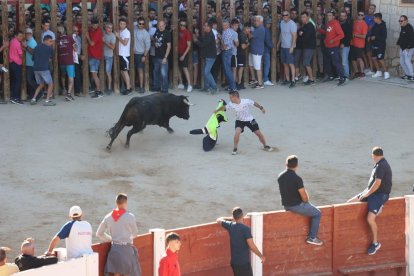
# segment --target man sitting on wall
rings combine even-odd
[[[34,239],[32,238],[28,238],[23,241],[23,242],[21,246],[21,255],[20,255],[15,259],[15,263],[19,268],[20,271],[23,271],[35,268],[38,268],[43,266],[57,263],[57,257],[53,256],[40,256],[38,257],[34,256],[35,247],[34,246]]]

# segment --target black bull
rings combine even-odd
[[[107,150],[111,150],[112,144],[124,127],[129,126],[133,126],[133,128],[128,131],[125,147],[129,148],[130,139],[132,135],[141,131],[148,125],[157,125],[166,128],[169,133],[173,133],[173,129],[169,125],[169,121],[171,117],[176,116],[183,119],[188,120],[190,116],[188,107],[192,105],[185,96],[178,96],[171,94],[164,94],[158,93],[142,97],[135,97],[130,100],[126,106],[119,120],[115,125],[115,126],[108,130],[108,133],[111,138],[111,140],[107,147]]]

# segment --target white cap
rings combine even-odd
[[[69,213],[69,217],[73,218],[82,216],[82,211],[80,207],[78,206],[72,206],[70,209]]]

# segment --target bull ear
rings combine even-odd
[[[183,102],[189,106],[194,106],[195,104],[188,102],[190,101],[186,98],[184,98]]]

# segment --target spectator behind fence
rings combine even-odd
[[[92,76],[95,86],[95,90],[92,94],[92,98],[99,98],[103,97],[103,93],[101,92],[100,81],[98,75],[100,63],[102,61],[103,53],[103,33],[99,26],[99,22],[97,18],[93,18],[91,22],[92,26],[89,30],[88,35],[86,36],[88,44],[89,64],[89,70]]]
[[[35,252],[35,246],[33,238],[28,238],[23,241],[21,248],[21,255],[15,258],[15,263],[18,267],[20,271],[23,271],[35,268],[38,268],[43,266],[52,264],[56,264],[58,260],[56,256],[44,256],[44,255],[36,257],[34,254]]]
[[[377,12],[374,16],[374,20],[375,24],[371,30],[370,35],[367,40],[371,42],[371,46],[372,60],[373,65],[376,70],[376,74],[372,75],[373,78],[384,77],[384,79],[389,79],[390,75],[388,71],[387,66],[384,61],[386,48],[387,30],[386,24],[382,19],[382,14]]]
[[[231,260],[231,265],[233,272],[234,276],[253,276],[252,268],[250,261],[250,250],[254,253],[261,259],[262,263],[265,261],[265,258],[254,243],[252,236],[250,227],[243,224],[244,216],[242,209],[239,207],[235,207],[232,212],[232,217],[221,217],[217,219],[217,223],[219,224],[228,231],[230,238]]]
[[[105,71],[107,82],[107,90],[106,92],[109,96],[112,92],[112,71],[114,56],[114,50],[116,46],[115,44],[116,42],[116,37],[114,33],[113,32],[113,24],[109,22],[105,24],[105,28],[103,44],[104,44],[103,52],[105,65]]]
[[[167,248],[159,263],[158,276],[181,276],[180,267],[178,259],[178,254],[177,254],[181,247],[181,239],[179,235],[173,232],[168,234],[167,234],[166,238]]]
[[[366,39],[368,31],[368,26],[364,19],[364,12],[358,12],[358,17],[353,23],[353,27],[351,44],[350,55],[354,72],[354,77],[358,77],[361,78],[365,77],[364,68],[364,63],[363,59],[365,47]]]
[[[34,63],[32,54],[34,49],[37,45],[36,41],[33,37],[33,33],[32,29],[28,28],[26,28],[25,33],[25,37],[27,46],[26,51],[26,80],[28,85],[27,87],[27,91],[29,98],[32,98],[34,94],[37,87],[37,84],[35,79],[33,67]]]
[[[22,42],[24,39],[24,35],[21,31],[17,31],[14,36],[10,43],[9,49],[10,75],[10,82],[11,102],[15,104],[25,104],[21,99],[22,72],[22,62],[23,50],[26,46],[25,41],[23,45]]]
[[[252,85],[254,89],[264,89],[262,70],[261,71],[262,61],[262,57],[264,52],[265,42],[265,37],[266,33],[265,28],[263,25],[263,17],[258,15],[254,17],[253,24],[254,30],[248,33],[247,35],[249,39],[250,43],[249,54],[249,60],[250,72],[253,77],[252,81],[248,83]],[[255,75],[256,72],[256,78]]]
[[[235,49],[237,56],[237,47],[239,42],[237,33],[230,27],[230,22],[225,20],[222,25],[223,29],[222,38],[222,53],[221,51],[223,68],[226,80],[229,86],[227,91],[236,91],[236,86],[232,70],[231,62],[233,54],[233,49]]]
[[[187,23],[185,19],[181,19],[179,25],[180,23],[179,36],[178,48],[179,64],[179,68],[184,76],[187,82],[187,92],[190,93],[193,89],[189,71],[188,70],[188,58],[191,53],[190,51],[192,42],[192,36],[191,32],[187,28]],[[183,78],[181,74],[179,74],[179,79],[180,83],[178,86],[179,89],[183,89],[185,88],[183,84]]]
[[[310,21],[310,17],[309,13],[305,11],[301,13],[302,28],[298,31],[298,35],[301,37],[302,41],[303,65],[305,67],[308,78],[308,80],[303,84],[308,85],[312,85],[315,81],[312,68],[311,63],[313,56],[313,54],[316,48],[316,29],[314,25]]]
[[[51,36],[51,37],[53,41],[53,46],[56,39],[56,36],[54,32],[50,30],[50,23],[49,19],[45,18],[46,19],[43,19],[41,27],[41,41],[44,41],[44,37],[47,35]]]
[[[195,44],[199,45],[200,53],[200,57],[205,58],[204,66],[203,70],[204,78],[204,92],[209,92],[214,95],[217,91],[217,85],[215,81],[211,71],[214,64],[217,56],[217,52],[216,43],[215,37],[212,31],[212,26],[210,22],[205,22],[203,28],[203,35],[199,38],[195,38]]]
[[[81,96],[82,88],[82,80],[81,65],[83,58],[81,55],[82,53],[82,38],[81,38],[78,26],[74,25],[73,28],[73,38],[75,42],[76,46],[76,51],[74,51],[74,59],[75,73],[74,88],[74,92],[75,96]]]
[[[169,84],[168,77],[169,77],[168,72],[169,67],[168,63],[168,59],[171,49],[171,44],[172,40],[170,31],[166,30],[166,22],[162,20],[158,22],[158,27],[153,37],[155,48],[154,71],[154,75],[158,75],[162,77],[159,82],[154,84],[153,91],[159,91],[163,93],[168,93]]]
[[[62,90],[62,94],[64,94],[67,101],[74,101],[73,95],[74,81],[75,75],[74,56],[74,51],[76,51],[76,44],[72,36],[73,35],[67,35],[64,27],[60,26],[57,28],[58,33],[57,44],[59,67],[60,67]],[[66,75],[67,77],[68,90],[65,89],[66,84]]]
[[[351,198],[348,202],[368,202],[368,210],[367,221],[371,230],[372,236],[372,242],[368,250],[368,255],[373,255],[380,249],[381,245],[378,241],[378,227],[376,223],[376,217],[381,213],[383,208],[389,197],[392,187],[392,171],[389,164],[383,155],[383,149],[380,147],[374,147],[372,151],[372,158],[375,164],[370,177],[367,188],[362,192]]]
[[[59,242],[61,240],[66,240],[67,259],[77,258],[81,257],[86,254],[90,254],[93,252],[91,247],[92,243],[92,228],[89,222],[85,221],[82,221],[83,212],[79,206],[72,206],[69,211],[69,217],[71,220],[66,223],[59,231],[54,237],[51,241],[46,254],[48,257],[54,254],[53,250]]]
[[[9,250],[10,252],[10,248],[4,247],[0,247],[0,276],[8,276],[13,274],[19,272],[19,269],[16,264],[11,263],[7,263],[8,259],[6,254]]]
[[[341,12],[340,15],[340,23],[344,34],[344,38],[342,40],[341,38],[340,47],[341,55],[343,68],[344,70],[344,77],[348,79],[350,78],[349,57],[351,38],[352,40],[352,22],[350,21],[346,12]]]
[[[236,86],[237,90],[245,89],[244,83],[242,82],[244,73],[244,70],[246,66],[246,51],[249,45],[249,40],[248,42],[247,34],[248,30],[252,27],[248,24],[244,24],[242,29],[241,27],[240,29],[240,23],[237,25],[239,26],[237,30],[238,34],[239,46],[237,49],[237,71]]]
[[[283,70],[285,75],[285,79],[282,85],[286,85],[290,83],[290,88],[293,88],[295,85],[295,65],[294,50],[296,46],[297,32],[297,26],[295,22],[290,18],[289,12],[285,10],[282,14],[283,18],[280,24],[281,36],[278,42],[278,48],[280,48],[281,62],[283,65]]]
[[[46,100],[44,103],[45,106],[52,106],[56,105],[51,99],[53,91],[53,81],[49,67],[49,63],[53,56],[53,48],[52,48],[54,41],[51,36],[47,35],[44,38],[43,43],[37,45],[33,52],[34,66],[34,72],[36,80],[38,86],[33,97],[29,103],[33,105],[37,103],[42,98],[40,97],[38,98],[39,93],[43,90],[44,86],[47,85],[47,91]]]
[[[96,233],[96,236],[104,242],[111,242],[112,244],[110,251],[109,251],[105,267],[105,273],[114,274],[141,276],[141,269],[138,260],[138,252],[133,244],[133,240],[138,234],[135,216],[131,213],[127,211],[127,195],[122,193],[117,195],[116,202],[117,208],[105,216]]]
[[[414,31],[412,25],[408,21],[407,16],[403,15],[399,17],[399,23],[401,27],[400,35],[396,44],[400,46],[400,64],[403,69],[405,75],[401,78],[411,81],[414,81],[414,73],[413,69],[412,58],[414,54]]]
[[[271,52],[274,46],[272,40],[272,32],[271,28],[272,22],[271,18],[267,18],[265,21],[265,38],[264,43],[263,64],[263,84],[266,86],[274,86],[274,85],[270,80],[269,78],[271,65]]]
[[[137,71],[138,75],[138,81],[139,93],[144,93],[144,76],[145,62],[147,61],[150,50],[151,44],[151,40],[149,32],[145,28],[145,20],[143,17],[139,17],[137,21],[138,21],[138,25],[134,31],[134,57],[135,67]]]
[[[321,246],[323,243],[318,237],[319,226],[321,218],[321,214],[320,210],[310,203],[308,193],[304,187],[302,178],[295,173],[298,169],[298,159],[296,155],[287,156],[286,163],[286,170],[280,173],[278,177],[279,188],[283,207],[284,205],[285,210],[293,212],[307,217],[311,217],[310,228],[308,236],[306,240],[307,243]]]
[[[124,82],[125,86],[125,90],[120,93],[123,95],[128,95],[132,93],[131,84],[129,75],[130,65],[130,58],[131,34],[127,27],[127,22],[125,18],[121,18],[119,21],[119,32],[115,32],[115,35],[119,42],[118,46],[119,64],[122,78]]]

